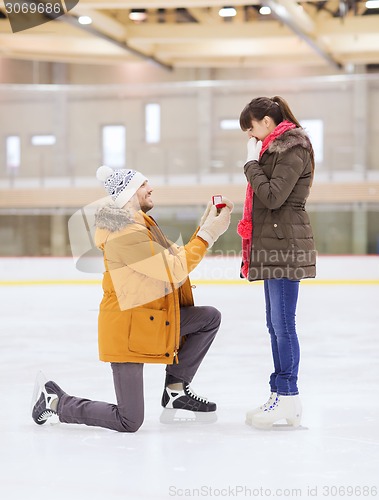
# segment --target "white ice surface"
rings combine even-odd
[[[326,486],[362,488],[362,494],[356,488],[350,498],[363,498],[363,486],[379,487],[379,403],[378,392],[379,334],[379,285],[327,285],[301,286],[297,320],[302,352],[299,385],[303,406],[302,431],[260,431],[244,425],[246,411],[266,400],[268,395],[268,377],[271,370],[269,339],[265,327],[263,290],[261,284],[253,286],[223,285],[199,285],[195,291],[196,304],[212,304],[223,312],[223,321],[219,334],[192,384],[195,391],[218,403],[217,422],[212,424],[188,422],[165,424],[160,422],[161,412],[160,402],[165,368],[159,365],[145,365],[145,423],[136,434],[122,434],[103,429],[56,423],[38,427],[30,418],[30,403],[36,373],[41,370],[71,394],[111,402],[115,401],[110,366],[98,361],[96,324],[98,304],[101,298],[101,287],[97,285],[59,285],[1,286],[0,383],[0,498],[6,500],[84,500],[202,498],[262,498],[329,498],[348,498],[347,491],[326,490]],[[67,278],[68,260],[55,261],[55,269],[46,270],[46,259],[1,260],[2,279],[30,279]],[[377,258],[360,259],[356,279],[377,279]],[[343,270],[347,260],[335,258],[330,270],[334,278],[350,277],[333,275],[333,269]],[[365,498],[376,498],[373,489]],[[21,272],[23,267],[31,273]]]

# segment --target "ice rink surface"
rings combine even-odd
[[[299,387],[303,405],[302,429],[265,431],[256,430],[244,424],[246,411],[266,401],[271,363],[269,339],[265,326],[263,284],[238,284],[224,280],[227,266],[223,261],[198,269],[198,284],[194,292],[197,305],[210,304],[220,309],[224,318],[218,336],[192,384],[192,389],[218,403],[217,421],[212,423],[187,420],[163,422],[165,415],[160,405],[164,376],[164,365],[145,365],[145,423],[136,434],[122,434],[104,429],[56,423],[37,426],[30,417],[30,405],[36,373],[41,370],[70,394],[110,402],[115,402],[110,365],[97,361],[97,313],[102,291],[100,284],[58,283],[53,280],[74,280],[72,261],[65,259],[0,259],[1,333],[0,339],[1,435],[0,498],[6,500],[63,500],[210,498],[379,498],[379,334],[379,257],[320,260],[320,279],[301,283],[297,319],[301,350]],[[362,280],[341,283],[338,279]],[[52,280],[38,285],[37,280]],[[211,274],[211,281],[203,281]]]

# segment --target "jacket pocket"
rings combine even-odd
[[[275,222],[273,224],[273,229],[275,234],[277,238],[281,240],[285,238],[285,236],[281,228],[280,224],[279,224]]]
[[[166,352],[166,331],[168,322],[167,319],[167,311],[153,309],[141,308],[132,310],[131,325],[129,335],[129,350],[136,353],[150,355],[164,355]]]
[[[283,229],[283,224],[280,220],[280,218],[279,214],[277,210],[271,210],[268,217],[267,218],[267,223],[265,220],[265,223],[269,224],[271,227],[276,237],[276,238],[280,240],[285,239],[285,235]]]

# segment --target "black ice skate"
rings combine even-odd
[[[33,407],[32,412],[32,417],[36,424],[41,425],[45,423],[52,415],[57,415],[57,411],[52,409],[52,404],[59,399],[62,395],[66,394],[56,383],[52,381],[48,381],[39,388],[39,392],[37,394],[37,400]]]
[[[212,412],[216,411],[217,407],[216,403],[210,402],[206,398],[196,395],[192,390],[189,384],[183,382],[183,388],[180,390],[176,390],[165,387],[162,399],[162,406],[168,409],[183,409],[195,412]]]

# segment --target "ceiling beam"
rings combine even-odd
[[[111,16],[105,13],[101,12],[97,10],[91,9],[84,7],[83,8],[80,3],[74,9],[70,11],[70,15],[73,15],[77,17],[82,16],[89,16],[92,20],[91,26],[106,35],[117,41],[122,42],[126,40],[127,31],[124,25]]]
[[[244,9],[241,5],[252,5],[253,1],[230,1],[243,16],[226,23],[218,14],[218,7],[225,4],[225,0],[216,1],[208,0],[149,0],[142,5],[169,5],[165,23],[158,23],[153,11],[146,22],[138,24],[129,21],[126,6],[141,6],[142,0],[132,2],[128,0],[80,0],[79,4],[66,16],[13,35],[8,19],[0,19],[0,52],[1,56],[37,60],[86,62],[90,60],[100,64],[120,62],[134,62],[142,59],[153,62],[166,69],[185,66],[200,67],[231,67],[260,66],[263,59],[292,61],[301,65],[313,65],[315,61],[325,61],[339,69],[348,63],[359,64],[377,63],[379,56],[379,15],[353,16],[351,11],[344,19],[332,17],[325,11],[319,12],[310,5],[307,11],[292,0],[259,0],[260,4],[264,3],[276,6],[280,14],[270,18],[260,16],[254,8]],[[187,7],[188,11],[198,22],[177,22],[176,6]],[[76,18],[80,15],[89,15],[94,22],[89,26],[80,25]],[[338,8],[338,0],[331,0],[327,5],[334,10]],[[122,10],[111,11],[112,3]],[[243,15],[245,11],[249,14],[246,19]],[[89,8],[95,4],[99,9]],[[0,8],[5,4],[0,0]]]
[[[142,8],[149,9],[154,9],[163,8],[167,9],[180,8],[191,8],[224,7],[225,5],[237,7],[239,6],[262,5],[261,0],[187,0],[106,0],[80,0],[81,7],[105,10],[125,10]],[[299,3],[310,1],[308,0],[299,0]],[[320,0],[310,0],[316,3]],[[0,7],[4,2],[0,0]]]
[[[207,25],[215,25],[220,24],[221,20],[222,20],[218,13],[212,9],[199,8],[191,7],[186,9],[200,24]]]
[[[89,25],[81,25],[76,18],[70,15],[66,15],[59,18],[58,17],[58,21],[63,22],[76,27],[98,38],[106,41],[118,47],[127,52],[140,58],[148,61],[153,63],[158,66],[166,70],[171,70],[174,68],[172,66],[161,61],[152,55],[147,54],[130,46],[126,41],[119,41],[105,33],[96,28]]]
[[[272,13],[277,19],[288,27],[326,61],[335,68],[339,70],[343,68],[342,64],[333,57],[321,41],[316,38],[315,27],[313,20],[310,17],[294,0],[261,0],[263,5],[270,7]]]
[[[216,7],[225,7],[225,0],[144,0],[143,2],[140,0],[80,0],[80,4],[83,6],[95,9],[110,9],[115,10],[139,8],[152,9],[164,8],[169,9],[177,8]],[[261,4],[259,0],[228,0],[227,5],[238,6],[257,4]]]
[[[346,17],[342,23],[340,18],[331,18],[319,20],[316,21],[316,29],[318,37],[328,35],[337,37],[341,35],[351,35],[355,36],[372,34],[379,35],[379,15],[370,15],[368,16],[352,16]]]
[[[268,20],[263,23],[230,23],[219,25],[203,25],[195,23],[170,25],[157,23],[158,24],[141,24],[128,27],[128,39],[140,42],[146,41],[150,43],[174,43],[223,42],[226,40],[235,40],[241,42],[260,38],[293,37],[293,32],[285,26],[280,25],[276,20]]]

